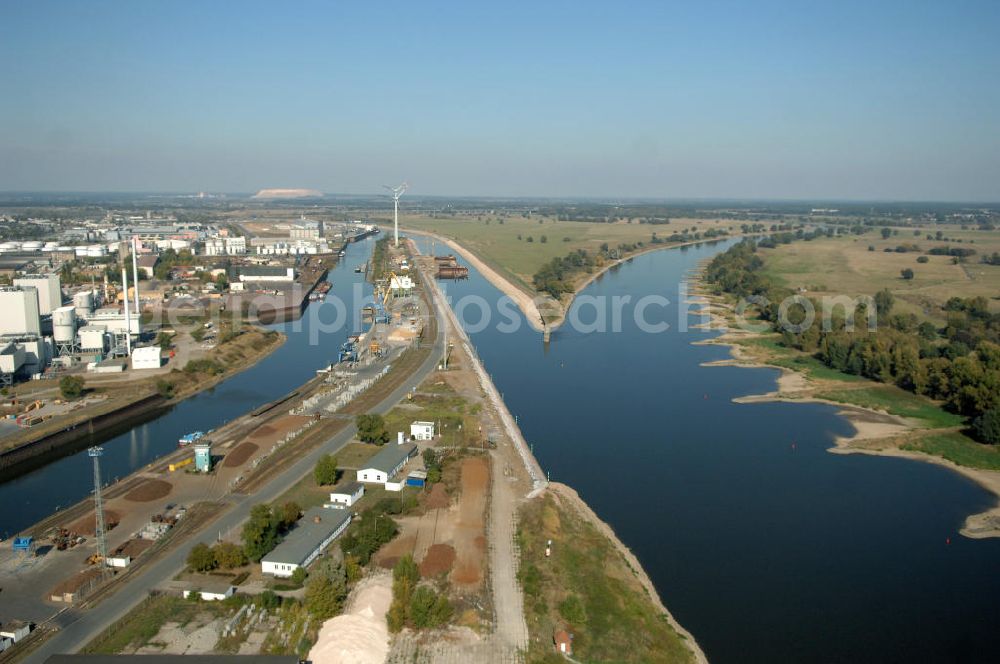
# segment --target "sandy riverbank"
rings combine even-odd
[[[707,664],[707,658],[692,634],[682,627],[665,606],[655,587],[640,563],[628,547],[621,542],[610,526],[599,518],[571,487],[557,482],[551,482],[547,489],[572,505],[582,517],[589,521],[607,538],[626,561],[647,593],[650,600],[675,631],[682,636],[695,661],[701,664]]]
[[[706,312],[710,319],[704,328],[723,330],[722,334],[711,339],[693,342],[698,345],[720,345],[729,347],[730,359],[703,363],[703,366],[737,366],[749,368],[769,368],[781,371],[775,391],[759,395],[750,395],[734,398],[735,403],[757,403],[778,401],[797,403],[820,403],[837,407],[839,415],[845,418],[855,430],[852,435],[835,437],[834,446],[827,450],[834,454],[864,454],[909,459],[938,465],[949,469],[971,480],[998,498],[995,506],[980,513],[968,516],[959,532],[966,537],[981,539],[1000,536],[1000,472],[961,466],[943,458],[918,452],[903,450],[893,444],[895,439],[923,429],[919,423],[881,411],[815,397],[811,395],[812,384],[804,373],[754,360],[735,341],[739,338],[748,338],[759,335],[743,330],[732,330],[725,314],[729,307],[717,297],[704,294],[703,284],[697,283],[698,297],[704,299]]]
[[[455,241],[445,237],[424,231],[406,229],[408,234],[425,236],[446,244],[451,250],[460,255],[485,278],[493,285],[506,295],[512,299],[524,315],[526,320],[533,329],[540,332],[544,332],[546,327],[536,299],[545,300],[543,296],[535,297],[518,287],[501,275],[471,251]]]

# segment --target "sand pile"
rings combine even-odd
[[[348,612],[324,622],[316,641],[307,658],[315,664],[380,664],[386,660],[389,648],[389,636],[385,615],[391,603],[391,575],[383,574],[361,582],[355,591]]]

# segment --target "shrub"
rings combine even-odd
[[[83,393],[85,384],[84,380],[81,376],[69,375],[60,379],[59,386],[60,392],[63,398],[68,399],[73,399],[77,398]]]
[[[984,412],[973,421],[973,431],[975,435],[980,441],[993,445],[1000,444],[1000,408],[993,408]]]

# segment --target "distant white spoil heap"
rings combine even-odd
[[[311,198],[322,197],[323,193],[317,190],[311,189],[297,189],[272,188],[268,189],[261,189],[252,197],[256,199],[277,199],[300,198]]]

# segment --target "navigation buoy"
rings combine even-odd
[[[703,399],[705,400],[709,399],[708,398],[707,392],[705,395],[704,393]]]
[[[946,545],[950,545],[951,542],[950,537],[948,538],[946,538]]]
[[[796,444],[794,441],[791,445],[791,447],[794,451],[796,448]]]

